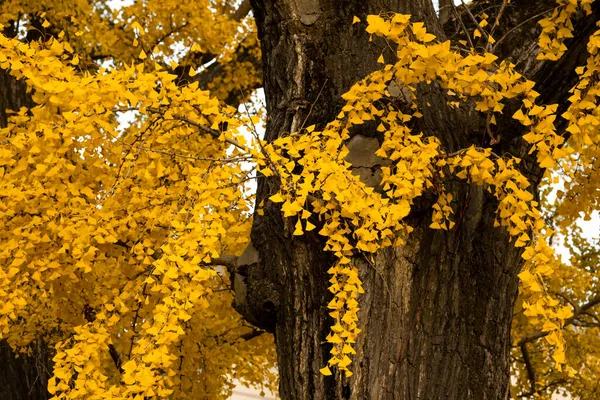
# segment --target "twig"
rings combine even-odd
[[[127,143],[122,143],[126,146],[129,146],[135,149],[156,153],[167,155],[174,157],[189,159],[197,161],[206,161],[221,162],[226,163],[231,162],[246,161],[252,158],[250,157],[244,157],[222,158],[214,158],[198,157],[190,156],[178,153],[161,150],[140,146],[131,145]]]
[[[464,2],[465,1],[461,0],[462,5],[463,5],[470,17],[472,21],[476,24],[478,31],[482,33],[488,41],[489,43],[489,36],[487,32],[483,29],[475,17],[471,12],[470,10]]]
[[[579,308],[575,308],[573,316],[565,320],[563,326],[564,327],[574,324],[574,321],[582,314],[586,312],[591,308],[600,303],[600,293],[599,293]],[[544,337],[550,334],[550,331],[539,331],[523,336],[516,344],[516,346],[520,346],[524,343],[529,343]]]
[[[237,22],[241,21],[246,15],[250,12],[251,8],[250,0],[243,0],[243,1],[234,13],[233,16],[233,20]]]
[[[171,119],[182,121],[194,126],[200,130],[217,138],[221,137],[221,132],[218,131],[199,123],[181,115],[173,114]],[[244,153],[248,153],[247,149],[234,139],[225,138],[224,140],[228,143],[243,151]],[[163,116],[163,119],[165,113],[159,109],[152,107],[147,107],[147,110],[153,113],[157,113]]]
[[[449,158],[454,157],[460,155],[465,152],[469,150],[471,148],[465,148],[449,154],[446,154],[446,158]],[[492,151],[489,154],[498,159],[502,158],[497,154]],[[485,151],[486,149],[482,147],[476,146],[475,149],[479,151]]]
[[[324,88],[328,81],[328,77],[324,82],[316,98],[309,108],[309,111],[302,124],[299,130],[299,132],[302,131],[303,128],[306,122],[310,116],[312,112],[314,106],[317,102],[319,99]]]
[[[523,21],[511,29],[498,40],[497,40],[492,48],[491,52],[494,53],[496,49],[497,46],[508,36],[513,32],[522,26],[535,19],[555,9],[553,7],[535,15]]]
[[[242,334],[239,338],[246,341],[250,340],[263,334],[266,333],[265,331],[261,330],[254,329],[253,331],[246,334]]]
[[[490,37],[493,37],[495,30],[499,25],[500,20],[505,10],[508,3],[508,0],[503,0],[503,2],[499,11],[496,17],[495,22],[490,32]],[[490,51],[490,46],[492,45],[491,41],[488,41],[487,50]]]
[[[468,31],[455,5],[453,1],[451,3],[453,13],[454,13],[461,26],[470,45],[471,49],[475,48]]]
[[[220,265],[225,266],[229,268],[235,269],[237,265],[237,261],[238,257],[231,255],[221,255],[223,256],[217,258],[213,258],[210,263],[203,263],[206,265],[212,265],[216,266]]]
[[[109,352],[110,355],[115,365],[121,374],[124,372],[122,368],[122,359],[119,352],[118,352],[113,344],[108,344]]]

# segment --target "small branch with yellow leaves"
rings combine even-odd
[[[586,303],[580,307],[574,309],[574,315],[564,321],[563,328],[572,325],[576,324],[577,318],[589,310],[596,305],[600,303],[600,292]],[[521,346],[522,344],[532,342],[544,337],[545,337],[551,333],[550,331],[538,331],[524,336],[515,343],[514,347]]]
[[[218,139],[221,135],[221,132],[199,123],[188,118],[177,114],[172,114],[170,119],[178,120],[186,123],[193,126],[206,133]],[[248,153],[248,150],[237,141],[238,140],[226,138],[224,140],[228,143],[239,149],[245,153]],[[147,110],[150,112],[159,114],[165,117],[165,112],[159,109],[152,107],[147,107]]]

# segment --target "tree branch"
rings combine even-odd
[[[192,120],[184,116],[174,114],[170,117],[173,119],[188,123],[189,124],[208,134],[212,135],[213,137],[218,138],[221,136],[221,132],[220,132],[209,127]],[[248,153],[247,149],[234,139],[229,139],[225,138],[225,142],[229,143],[239,149],[245,153]],[[162,115],[164,117],[165,112],[159,109],[152,107],[147,107],[148,111]]]
[[[235,270],[237,267],[237,261],[238,257],[237,256],[227,255],[221,255],[223,256],[217,258],[213,258],[211,262],[206,265],[221,265],[227,267],[228,270]]]
[[[585,313],[590,309],[596,305],[600,303],[600,292],[586,303],[580,307],[575,309],[573,316],[565,320],[563,328],[576,323],[577,318],[581,315]],[[521,346],[526,343],[532,342],[549,335],[550,332],[546,331],[539,331],[524,336],[517,342],[516,346]]]
[[[113,344],[108,345],[109,349],[109,353],[115,365],[121,374],[123,373],[122,364],[122,360],[119,352],[118,352]]]
[[[522,343],[520,346],[523,355],[523,359],[525,364],[529,381],[530,381],[531,389],[530,393],[533,395],[536,391],[536,374],[530,359],[529,354],[526,343]]]
[[[240,337],[239,338],[244,340],[247,341],[266,333],[266,331],[262,330],[254,329],[253,331],[246,334],[240,335]]]
[[[234,11],[233,18],[234,20],[239,22],[240,21],[250,12],[251,8],[250,0],[243,0],[243,1],[235,12]]]

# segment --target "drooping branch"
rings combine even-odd
[[[593,297],[586,303],[579,307],[574,310],[573,316],[565,320],[564,327],[576,324],[579,317],[584,314],[592,308],[598,304],[600,304],[600,292]],[[547,336],[551,332],[542,331],[538,331],[524,336],[519,340],[517,341],[516,346],[520,346],[526,343],[533,342],[539,339]]]

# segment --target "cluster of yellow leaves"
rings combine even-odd
[[[227,398],[231,389],[221,371],[228,370],[249,384],[261,385],[274,360],[268,337],[253,339],[257,346],[248,346],[240,337],[250,329],[227,306],[232,296],[215,296],[212,290],[221,286],[222,279],[209,264],[222,254],[240,254],[248,240],[252,200],[243,186],[250,172],[241,164],[251,158],[238,128],[246,122],[195,84],[180,87],[175,84],[176,77],[156,65],[154,71],[141,63],[95,74],[81,74],[64,61],[71,59],[72,47],[57,39],[27,44],[0,35],[0,67],[29,84],[37,107],[21,110],[0,133],[0,239],[2,243],[0,279],[0,336],[18,349],[37,339],[57,345],[54,374],[49,387],[56,399],[133,398],[174,393],[179,398],[195,398],[201,394]],[[117,349],[123,360],[123,375],[108,356],[109,343]],[[134,123],[123,131],[117,118],[129,110],[136,114]],[[208,366],[200,375],[198,360],[223,355]],[[228,340],[223,343],[213,342],[219,332]],[[226,356],[221,347],[230,349]]]
[[[589,15],[592,11],[592,4],[594,0],[556,0],[557,6],[553,11],[550,17],[542,19],[539,23],[542,28],[538,43],[541,51],[538,55],[538,59],[547,60],[556,60],[560,59],[567,49],[564,43],[565,40],[573,37],[573,24],[572,20],[579,7],[583,8],[584,12]]]
[[[580,211],[588,220],[593,210],[598,208],[599,200],[597,189],[600,185],[600,161],[598,157],[598,146],[600,142],[600,113],[598,106],[600,95],[600,73],[598,65],[600,65],[600,29],[589,38],[588,47],[589,55],[586,65],[575,69],[579,76],[578,82],[572,90],[572,95],[569,99],[570,103],[568,110],[561,115],[569,122],[566,130],[570,135],[568,143],[575,153],[577,158],[572,157],[561,164],[565,182],[564,189],[559,195],[566,200],[560,210],[561,215],[577,218]]]
[[[28,83],[37,106],[12,116],[8,127],[0,131],[0,220],[0,261],[8,268],[0,270],[0,335],[19,348],[36,339],[59,340],[50,390],[59,399],[95,398],[192,397],[199,393],[225,396],[223,380],[207,382],[197,366],[210,371],[204,352],[216,355],[223,344],[208,345],[195,339],[219,336],[214,326],[239,331],[246,327],[224,310],[225,300],[212,292],[221,278],[209,264],[222,253],[239,254],[249,238],[251,200],[243,187],[250,173],[242,164],[254,160],[261,175],[278,177],[282,187],[268,199],[280,205],[291,235],[300,236],[317,228],[326,239],[324,247],[338,258],[330,273],[332,329],[326,340],[332,345],[330,361],[320,372],[328,376],[333,365],[348,375],[357,334],[358,295],[364,291],[352,257],[402,243],[412,228],[404,221],[416,199],[429,189],[438,193],[430,227],[447,230],[454,228],[452,198],[441,183],[448,174],[487,187],[499,201],[497,220],[524,250],[525,267],[520,276],[525,293],[524,314],[549,333],[546,338],[557,366],[565,365],[565,344],[561,327],[571,312],[546,293],[545,280],[553,273],[556,261],[545,237],[549,234],[525,177],[517,170],[518,159],[496,157],[489,149],[471,148],[448,154],[437,138],[411,132],[408,122],[421,116],[414,94],[418,85],[436,82],[450,96],[452,106],[471,98],[493,126],[507,99],[521,98],[523,107],[512,116],[529,130],[525,137],[543,169],[577,151],[595,171],[598,117],[597,104],[600,33],[590,38],[588,66],[577,71],[581,77],[566,115],[573,147],[564,147],[564,138],[555,132],[556,105],[537,105],[534,84],[515,71],[514,66],[488,53],[463,55],[452,50],[449,42],[437,43],[420,22],[411,23],[409,15],[368,16],[367,31],[397,44],[396,61],[373,73],[353,86],[343,97],[347,102],[336,119],[319,131],[312,127],[268,143],[246,144],[239,129],[252,123],[198,88],[198,83],[180,87],[162,64],[172,53],[173,44],[181,42],[198,52],[216,52],[227,74],[211,84],[222,99],[241,88],[230,77],[241,73],[254,80],[251,66],[233,50],[238,46],[258,58],[251,24],[238,24],[213,15],[225,6],[186,6],[188,18],[164,23],[173,12],[174,2],[138,2],[117,12],[80,3],[74,10],[95,14],[92,30],[78,25],[78,16],[59,6],[47,14],[27,12],[44,20],[42,27],[65,29],[49,41],[26,44],[0,35],[0,67]],[[384,139],[376,155],[385,160],[379,188],[368,187],[352,171],[346,146],[353,127],[375,120]],[[542,26],[542,57],[559,58],[572,28],[571,18],[579,3],[559,0],[559,8]],[[114,38],[122,38],[113,58],[120,67],[91,74],[77,70],[82,48],[87,56],[115,46]],[[262,341],[253,368],[239,377],[257,384],[272,358]],[[381,101],[391,95],[391,85],[399,86],[410,112]],[[110,344],[124,357],[121,374],[107,354]],[[2,5],[7,19],[23,11],[21,1]],[[133,111],[135,122],[125,130],[119,127],[118,116]],[[127,22],[119,35],[105,35],[114,19]],[[192,22],[204,17],[216,21],[214,26]],[[234,344],[246,355],[257,349]],[[229,363],[244,368],[242,355]],[[195,43],[185,41],[186,37],[205,38]],[[62,27],[68,15],[74,25]],[[580,2],[588,12],[590,0]]]
[[[111,6],[104,1],[54,0],[18,0],[1,3],[0,8],[0,26],[8,26],[13,21],[18,21],[19,26],[34,38],[40,37],[44,40],[52,36],[64,38],[75,51],[71,62],[83,71],[97,69],[96,60],[110,61],[116,66],[143,61],[150,67],[155,62],[174,69],[179,65],[188,67],[192,76],[206,63],[214,59],[221,65],[221,72],[214,81],[209,80],[207,87],[214,91],[213,95],[224,101],[231,94],[239,98],[241,91],[249,91],[260,79],[260,73],[250,61],[261,59],[254,21],[250,18],[238,20],[234,18],[236,6],[227,0],[215,1],[203,0],[192,3],[158,0],[127,2],[116,7]],[[178,78],[188,79],[184,75]]]
[[[433,209],[432,222],[430,228],[434,229],[451,230],[455,226],[455,222],[450,219],[454,212],[454,211],[450,205],[453,199],[452,193],[446,193],[442,192],[438,197],[437,202],[433,205]]]
[[[332,374],[328,366],[336,366],[340,370],[344,371],[347,378],[353,374],[347,367],[351,364],[351,360],[349,356],[356,353],[352,346],[361,330],[357,327],[358,315],[358,295],[364,292],[359,276],[359,272],[356,267],[348,264],[336,264],[327,272],[332,275],[329,290],[335,295],[328,305],[328,309],[333,310],[328,314],[335,320],[330,333],[326,338],[327,342],[332,344],[332,348],[330,352],[332,356],[327,366],[321,369],[321,373],[327,376]]]
[[[334,345],[328,366],[336,365],[348,374],[347,354],[352,354],[352,343],[357,329],[352,316],[348,326],[339,323],[339,316],[354,315],[356,304],[347,304],[345,286],[340,283],[340,267],[352,271],[351,258],[359,252],[374,252],[382,247],[402,243],[402,236],[413,229],[401,221],[409,212],[413,201],[427,189],[436,187],[433,182],[449,173],[477,184],[487,185],[499,200],[497,225],[506,227],[518,247],[525,247],[524,258],[529,261],[527,269],[520,275],[529,300],[528,315],[551,333],[547,340],[555,346],[555,359],[558,366],[565,364],[562,324],[569,316],[545,290],[543,280],[553,272],[550,264],[554,254],[542,235],[545,225],[533,196],[528,190],[529,182],[516,168],[519,160],[513,158],[492,160],[491,150],[472,148],[448,155],[441,151],[437,138],[412,134],[406,123],[415,117],[421,117],[413,94],[417,84],[436,82],[458,101],[475,98],[477,111],[488,113],[490,124],[495,124],[495,115],[503,112],[503,101],[517,97],[522,98],[523,110],[512,116],[530,130],[523,138],[530,143],[542,168],[554,167],[554,160],[564,157],[570,151],[561,149],[564,139],[556,134],[554,124],[556,105],[542,106],[534,104],[539,94],[533,90],[534,84],[515,71],[509,62],[495,63],[497,57],[489,53],[462,55],[451,50],[449,42],[434,43],[434,36],[426,32],[422,23],[410,23],[409,16],[396,14],[388,18],[372,15],[367,18],[367,32],[385,37],[398,44],[397,61],[383,67],[352,87],[343,97],[347,102],[338,117],[320,132],[310,128],[305,132],[278,139],[266,148],[268,155],[259,160],[260,171],[267,176],[276,175],[283,181],[282,190],[269,199],[280,203],[285,217],[300,216],[294,230],[296,236],[315,227],[308,219],[314,213],[318,213],[324,228],[318,233],[327,237],[325,249],[333,252],[339,259],[339,266],[331,270],[336,322],[327,340]],[[376,155],[389,160],[389,166],[382,167],[382,195],[351,174],[351,166],[344,160],[348,151],[343,144],[350,136],[350,128],[372,120],[379,121],[378,131],[383,133],[384,140]],[[435,229],[452,229],[452,197],[440,189],[431,227]],[[401,83],[413,113],[405,114],[394,107],[382,105],[378,101],[388,94],[390,82]],[[321,372],[330,373],[326,366]]]
[[[466,178],[475,183],[489,185],[499,202],[496,226],[503,226],[512,237],[516,238],[515,247],[525,247],[522,257],[526,262],[519,276],[521,281],[524,315],[530,318],[533,324],[542,326],[542,330],[549,333],[544,339],[553,346],[553,356],[559,371],[565,363],[566,346],[562,329],[565,320],[573,315],[569,307],[559,305],[559,301],[547,293],[545,282],[549,280],[554,272],[555,262],[554,251],[548,244],[544,220],[539,210],[539,206],[532,193],[527,190],[530,184],[526,177],[521,174],[515,166],[520,160],[512,158],[507,160],[498,159],[494,162],[490,160],[491,150],[487,149],[481,151],[471,148],[462,154],[448,160],[451,170],[460,169],[456,176],[462,178]],[[568,372],[573,373],[573,369],[567,366]]]

